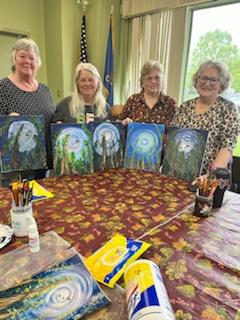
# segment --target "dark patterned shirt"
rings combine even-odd
[[[160,123],[164,124],[168,127],[172,119],[176,109],[176,103],[173,99],[166,95],[160,95],[159,99],[155,105],[151,108],[147,105],[144,97],[144,93],[143,91],[139,93],[132,95],[127,101],[125,105],[119,118],[122,120],[128,117],[131,118],[135,122],[156,123]]]
[[[186,128],[200,129],[208,131],[208,139],[204,156],[203,167],[202,173],[206,173],[214,159],[215,159],[218,152],[221,148],[225,148],[231,152],[232,152],[235,146],[238,135],[240,132],[239,114],[234,104],[230,101],[222,97],[218,97],[214,104],[210,108],[207,112],[196,115],[195,108],[197,98],[187,101],[180,106],[173,119],[170,125]]]
[[[0,80],[0,114],[7,115],[13,112],[19,113],[21,115],[44,115],[45,125],[46,138],[48,150],[48,157],[51,152],[50,141],[50,129],[49,125],[52,120],[53,115],[55,110],[54,104],[51,92],[46,85],[39,83],[38,90],[31,92],[24,91],[15,86],[14,83],[7,78],[3,78],[5,79]],[[49,164],[51,164],[51,159],[52,158],[48,159]]]

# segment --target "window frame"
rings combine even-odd
[[[217,1],[189,6],[186,10],[187,10],[186,15],[186,21],[185,28],[186,36],[184,40],[184,48],[182,64],[181,83],[179,87],[179,94],[178,99],[180,105],[184,100],[184,91],[186,83],[187,65],[190,47],[190,45],[191,37],[192,33],[193,15],[194,11],[198,10],[211,8],[216,7],[238,3],[240,3],[240,1],[238,0],[217,0]]]

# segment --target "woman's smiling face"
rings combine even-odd
[[[98,87],[99,81],[92,73],[86,70],[82,70],[80,73],[78,83],[78,89],[80,94],[84,97],[89,97],[93,98],[95,94]]]
[[[198,93],[201,97],[210,98],[216,98],[221,90],[221,83],[219,78],[219,74],[218,70],[214,67],[209,67],[201,72],[197,79],[196,86]]]
[[[153,70],[142,79],[142,87],[144,88],[144,92],[150,95],[157,94],[158,94],[161,92],[162,88],[162,78],[161,73],[157,69]]]

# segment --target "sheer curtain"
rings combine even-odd
[[[128,89],[125,93],[124,102],[125,103],[127,98],[132,94],[140,91],[140,73],[142,65],[148,60],[157,60],[161,62],[165,71],[166,82],[167,82],[167,78],[169,62],[169,53],[171,36],[172,20],[172,10],[165,10],[158,13],[132,18],[132,26],[131,47],[129,60],[130,62],[130,78],[128,84]]]

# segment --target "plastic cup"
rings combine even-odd
[[[213,200],[213,196],[209,197],[207,197],[199,195],[199,190],[197,189],[196,195],[195,206],[193,214],[196,216],[203,217],[207,217],[211,215],[212,213]]]
[[[32,204],[31,202],[26,206],[15,206],[13,203],[10,211],[12,228],[13,228],[13,232],[16,237],[23,237],[27,236],[28,232],[28,227],[33,218],[32,209]]]

